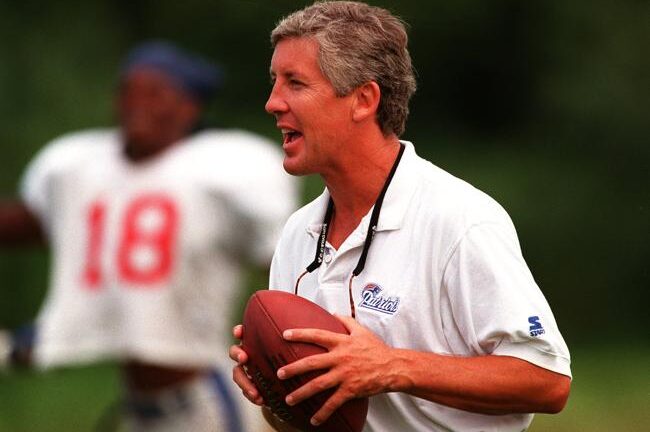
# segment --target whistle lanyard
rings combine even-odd
[[[384,198],[401,159],[405,149],[405,145],[400,142],[400,149],[390,172],[376,201],[370,219],[369,226],[363,246],[362,252],[357,264],[350,277],[348,290],[351,313],[351,317],[355,318],[355,308],[352,293],[352,282],[353,278],[359,275],[364,269],[370,246],[376,232],[380,213]],[[299,283],[302,277],[320,267],[323,261],[324,254],[327,237],[333,215],[334,205],[332,198],[330,197],[318,241],[314,260],[308,265],[303,273],[298,278],[295,285],[294,294],[298,294]]]

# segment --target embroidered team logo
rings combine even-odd
[[[358,306],[391,315],[394,315],[397,311],[400,301],[399,297],[385,297],[381,295],[382,289],[380,286],[374,283],[370,283],[365,286],[362,292],[362,300]]]
[[[528,322],[531,324],[529,328],[529,332],[530,336],[535,337],[537,337],[545,333],[545,331],[541,323],[540,322],[540,318],[537,316],[532,316],[528,318]]]

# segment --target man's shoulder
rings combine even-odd
[[[208,129],[199,132],[185,139],[183,143],[174,150],[174,164],[188,165],[195,174],[209,178],[217,178],[221,181],[229,179],[237,181],[256,175],[261,178],[267,175],[276,176],[284,172],[282,168],[282,153],[279,147],[266,138],[244,130],[230,130]]]
[[[247,196],[252,203],[256,198],[261,205],[262,200],[279,199],[284,195],[288,197],[295,195],[296,180],[285,172],[282,165],[283,156],[279,147],[263,137],[249,132],[238,130],[205,130],[194,135],[173,150],[174,156],[167,159],[176,171],[182,172],[191,177],[204,186],[228,194],[235,194],[240,197]]]
[[[279,157],[280,153],[279,146],[274,144],[271,140],[261,135],[251,132],[239,129],[206,129],[195,134],[188,138],[184,146],[188,152],[206,155],[212,154],[227,158],[242,158]]]
[[[504,217],[509,220],[506,211],[493,197],[479,188],[424,159],[420,160],[419,178],[420,202],[424,208],[454,224],[461,223],[465,225],[471,225],[486,222],[504,221]]]
[[[58,170],[96,161],[101,161],[106,160],[106,156],[115,152],[119,140],[117,131],[114,129],[93,129],[69,133],[58,137],[46,144],[37,154],[34,158],[31,164],[31,169],[36,169],[39,171],[45,171]]]
[[[119,139],[117,130],[113,128],[97,128],[71,132],[57,137],[46,144],[45,148],[56,148],[63,152],[65,149],[78,150],[85,148],[92,149],[97,149],[117,144]]]

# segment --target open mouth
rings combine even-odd
[[[292,129],[282,129],[283,140],[283,144],[289,144],[295,141],[301,137],[302,137],[302,133]]]

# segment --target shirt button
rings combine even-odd
[[[324,262],[327,264],[329,264],[332,260],[332,256],[331,252],[329,248],[325,248],[324,258]]]

